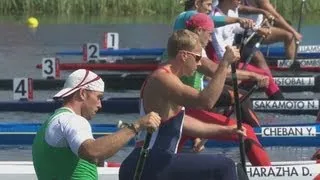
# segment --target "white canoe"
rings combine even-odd
[[[320,174],[320,162],[312,161],[288,161],[284,162],[272,162],[273,166],[265,167],[248,167],[247,170],[250,180],[288,180],[286,179],[295,180],[312,180]],[[0,161],[0,179],[13,180],[27,179],[30,180],[36,180],[36,178],[32,162],[28,161]],[[102,167],[98,168],[99,180],[118,180],[118,167]],[[316,179],[319,180],[320,176]]]
[[[23,179],[28,180],[37,180],[32,162],[28,161],[0,161],[0,179],[7,180],[19,180]],[[118,180],[118,174],[119,168],[117,167],[101,167],[103,168],[98,168],[99,178],[99,180]]]

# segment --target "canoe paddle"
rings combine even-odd
[[[296,41],[296,45],[294,58],[292,63],[290,67],[290,69],[294,72],[295,72],[301,68],[300,64],[301,63],[296,60],[297,58],[298,49],[300,44],[300,43],[297,39]],[[302,19],[303,9],[305,2],[305,0],[302,0],[300,8],[300,12],[298,24],[298,28],[297,30],[299,34],[301,31],[301,27]]]
[[[240,104],[238,88],[238,83],[236,73],[236,63],[235,63],[231,64],[232,79],[233,89],[234,91],[235,107],[237,122],[237,129],[242,130],[242,121],[240,108]],[[243,137],[240,133],[239,136],[239,140],[240,158],[240,162],[241,163],[237,164],[237,169],[238,175],[241,180],[247,180],[248,178],[246,172],[246,168],[245,149],[244,139]],[[243,42],[242,35],[240,34],[236,34],[235,36],[233,45],[237,45],[240,49],[240,53],[241,55],[241,50],[242,48],[238,46],[244,43],[241,42]],[[204,142],[206,141],[205,139]]]
[[[139,159],[138,159],[135,171],[133,180],[140,180],[142,176],[142,173],[144,168],[145,162],[148,156],[149,151],[149,147],[148,149],[151,140],[152,134],[152,133],[147,132],[144,142],[143,146],[140,152]],[[118,128],[124,128],[129,126],[129,124],[121,121],[122,120],[120,120],[117,125]]]
[[[140,152],[139,158],[137,163],[134,175],[134,180],[141,180],[141,178],[142,174],[146,159],[147,159],[149,151],[149,147],[148,149],[151,140],[152,134],[152,133],[147,132],[143,146]]]
[[[256,83],[245,95],[240,98],[240,104],[241,104],[251,96],[253,92],[254,92],[259,89],[258,85]],[[207,143],[208,139],[201,139],[201,142],[198,143],[196,147],[200,148],[200,147],[205,145]],[[234,112],[234,108],[233,106],[230,110],[223,114],[227,117],[230,117],[233,113]]]
[[[237,128],[238,130],[242,130],[242,120],[240,108],[240,104],[238,88],[238,82],[236,74],[236,63],[232,63],[234,64],[231,64],[232,80],[232,81],[234,93],[235,105],[235,109],[237,121]],[[239,134],[239,141],[240,157],[240,161],[243,169],[245,173],[246,171],[246,166],[245,151],[245,147],[243,135]],[[241,35],[236,34],[234,40],[234,45],[238,45],[241,44]],[[240,53],[241,55],[241,52]]]
[[[240,105],[241,104],[249,98],[252,94],[254,92],[259,89],[259,87],[256,83],[245,95],[241,97],[239,101],[240,101]],[[226,118],[227,117],[230,117],[233,113],[234,112],[234,108],[233,106],[230,110],[225,113]]]
[[[245,70],[248,64],[250,64],[251,61],[255,53],[260,47],[260,46],[262,43],[262,42],[265,38],[265,36],[260,36],[258,39],[258,40],[254,45],[251,52],[244,62],[244,64],[241,69],[244,70]],[[243,46],[246,46],[250,41],[257,33],[257,31],[254,32],[244,41]],[[268,27],[273,26],[274,22],[274,19],[269,23],[268,19],[265,19],[261,24],[261,26],[267,24]]]
[[[252,51],[245,61],[244,64],[241,69],[244,70],[245,70],[247,66],[251,61],[255,53],[259,48],[261,44],[264,39],[264,37],[262,36],[258,38],[257,44],[256,42]]]

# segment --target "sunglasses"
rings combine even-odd
[[[201,60],[202,56],[202,55],[194,53],[190,51],[183,50],[181,51],[189,54],[190,54],[194,56],[195,60],[197,63]]]

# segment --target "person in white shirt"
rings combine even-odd
[[[215,49],[216,49],[218,57],[221,58],[223,55],[225,51],[225,46],[228,45],[232,45],[234,40],[235,34],[242,34],[244,31],[237,22],[236,24],[231,24],[224,26],[216,28],[214,33],[213,44]],[[240,0],[219,0],[219,4],[214,9],[212,13],[216,16],[223,16],[227,15],[231,17],[239,17],[238,10],[238,8],[240,4]],[[258,51],[253,54],[252,64],[253,63],[258,67],[264,70],[270,74],[271,74],[270,70],[262,54]],[[269,36],[271,32],[269,28],[260,27],[262,22],[261,23],[262,18],[258,18],[256,22],[257,23],[254,28],[255,29],[256,29],[259,35],[267,37]]]
[[[36,136],[32,148],[32,153],[34,166],[38,179],[83,179],[94,180],[98,178],[97,171],[97,164],[112,156],[124,146],[140,131],[146,129],[149,131],[155,130],[159,127],[161,119],[157,113],[151,112],[140,119],[131,124],[127,127],[123,128],[111,135],[106,135],[95,139],[92,134],[90,123],[88,121],[92,119],[101,107],[101,99],[103,98],[104,86],[103,80],[96,74],[88,70],[81,69],[73,72],[67,79],[62,90],[57,93],[54,98],[63,98],[63,106],[55,111],[43,124]]]
[[[233,45],[233,42],[236,34],[244,32],[244,28],[241,28],[239,24],[231,24],[224,26],[215,28],[212,39],[212,44],[215,51],[217,55],[217,59],[221,59],[225,51],[225,47],[229,45]],[[251,64],[247,65],[245,70],[255,72],[255,73],[268,75],[272,79],[274,79],[271,72],[262,53],[256,49],[252,52],[253,57],[252,58]],[[237,10],[240,4],[240,0],[219,0],[219,3],[217,7],[215,7],[212,13],[216,16],[223,16],[227,15],[229,16],[238,17],[238,12]],[[283,100],[284,98],[280,89],[276,83],[272,80],[271,80],[268,87],[265,92],[269,99],[276,100]],[[258,34],[267,38],[270,34],[270,29],[264,27],[256,26],[255,28]],[[251,52],[251,48],[243,48],[250,52],[243,53],[242,51],[242,55],[247,54],[247,57]],[[239,63],[239,68],[243,68],[243,64]]]

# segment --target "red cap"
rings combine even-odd
[[[186,21],[186,27],[189,28],[202,28],[206,30],[211,31],[213,30],[214,26],[213,20],[206,14],[202,13],[198,13],[194,15],[190,18],[190,19]]]

